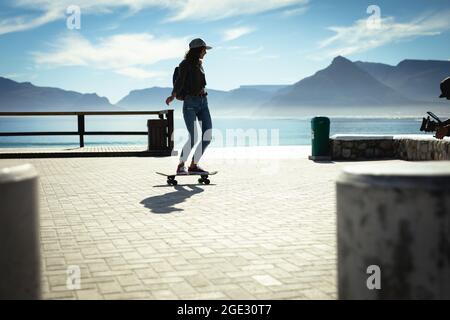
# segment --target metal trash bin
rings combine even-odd
[[[148,133],[148,150],[153,151],[170,150],[169,142],[168,125],[168,120],[164,119],[152,119],[147,121]]]
[[[0,252],[1,256],[0,271],[0,300],[8,299],[41,299],[40,276],[40,258],[38,188],[38,176],[33,166],[29,164],[0,167]]]
[[[330,143],[329,139],[330,131],[330,119],[326,117],[314,117],[311,121],[311,127],[312,149],[312,153],[309,157],[310,160],[331,160],[330,151]]]

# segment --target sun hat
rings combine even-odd
[[[189,44],[189,48],[191,49],[201,47],[206,47],[207,50],[212,49],[212,47],[206,45],[205,41],[200,38],[195,38],[197,39],[193,39]]]

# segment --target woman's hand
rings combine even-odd
[[[167,106],[168,105],[174,100],[174,96],[170,95],[172,96],[167,97],[166,102]]]

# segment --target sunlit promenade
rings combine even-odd
[[[178,177],[178,186],[168,186],[164,177],[156,175],[154,171],[173,172],[178,160],[177,156],[158,158],[120,157],[33,159],[0,159],[0,165],[31,163],[39,174],[40,231],[43,293],[43,299],[309,299],[337,299],[336,272],[336,235],[335,180],[347,162],[316,163],[307,159],[310,147],[295,146],[273,147],[210,148],[202,161],[205,168],[220,171],[217,175],[211,176],[211,185],[198,184],[196,176]],[[71,271],[80,270],[80,281],[71,283]]]

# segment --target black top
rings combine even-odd
[[[187,95],[198,95],[204,91],[206,84],[205,74],[200,60],[199,63],[194,65],[190,63],[186,60],[183,60],[179,66],[179,75],[175,83],[172,93],[180,93],[181,89],[184,88]]]

